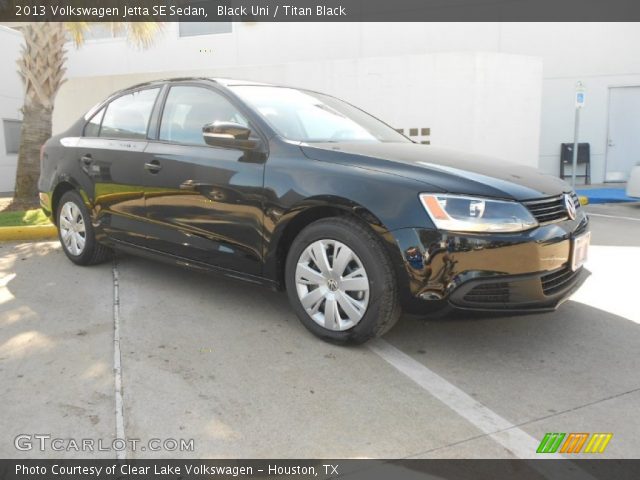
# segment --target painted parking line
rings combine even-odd
[[[371,350],[399,371],[408,377],[430,394],[442,402],[505,448],[518,458],[524,459],[541,458],[535,453],[540,441],[535,439],[452,384],[422,364],[384,340],[376,339],[367,344]],[[562,458],[562,455],[545,455],[545,458]]]
[[[531,462],[527,465],[548,479],[562,478],[566,480],[596,480],[593,476],[562,455],[557,453],[538,455],[536,451],[540,442],[467,394],[419,362],[382,339],[374,339],[367,343],[369,349],[395,368],[486,434],[509,451],[516,457],[520,459],[566,459],[560,465],[556,462],[547,462],[543,461]]]
[[[587,212],[588,216],[602,217],[607,218],[623,220],[634,221],[640,222],[640,218],[629,217],[623,216],[606,215],[604,214],[593,213]]]
[[[116,439],[125,440],[124,419],[124,408],[122,390],[122,372],[120,342],[120,320],[119,279],[116,259],[114,259],[112,268],[113,278],[113,313],[114,335],[113,339],[114,349],[114,362],[113,367],[115,383],[115,406],[116,428]],[[116,452],[116,459],[121,460],[126,459],[126,449],[118,449]]]
[[[562,455],[545,453],[542,457],[535,452],[540,442],[467,394],[422,364],[382,339],[375,339],[367,343],[368,348],[395,368],[486,434],[509,451],[519,459],[567,459]],[[529,463],[529,467],[535,470],[545,478],[551,479],[560,478],[567,480],[596,480],[593,476],[579,467],[573,461],[567,460],[560,465],[556,462],[537,461]]]

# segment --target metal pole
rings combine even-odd
[[[575,110],[574,133],[573,155],[572,166],[572,186],[575,191],[576,185],[576,173],[578,156],[579,140],[579,129],[580,113],[580,109],[577,105]]]

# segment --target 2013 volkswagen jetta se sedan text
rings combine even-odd
[[[519,312],[552,310],[570,295],[588,274],[583,267],[589,241],[588,220],[574,192],[559,179],[519,165],[415,143],[360,109],[328,95],[299,89],[224,79],[190,78],[145,83],[114,94],[43,146],[39,187],[42,206],[58,227],[62,248],[71,261],[82,266],[106,260],[112,249],[125,250],[286,290],[295,312],[311,333],[338,343],[359,343],[390,330],[402,312],[427,313],[447,308]]]

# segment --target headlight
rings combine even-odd
[[[420,199],[427,212],[438,229],[463,232],[521,232],[535,227],[539,224],[529,211],[522,204],[512,201],[504,201],[473,197],[443,194],[421,194]]]

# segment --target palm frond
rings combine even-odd
[[[147,48],[152,45],[155,40],[164,29],[164,24],[161,22],[127,22],[125,27],[128,41],[139,48]]]
[[[90,27],[88,22],[64,22],[65,30],[69,33],[72,38],[74,42],[76,47],[80,47],[84,42],[87,33]]]
[[[160,22],[66,22],[64,24],[66,30],[78,48],[83,44],[92,25],[96,24],[108,28],[111,33],[114,37],[124,32],[128,42],[139,48],[147,48],[151,46],[157,37],[164,29],[164,24]]]

